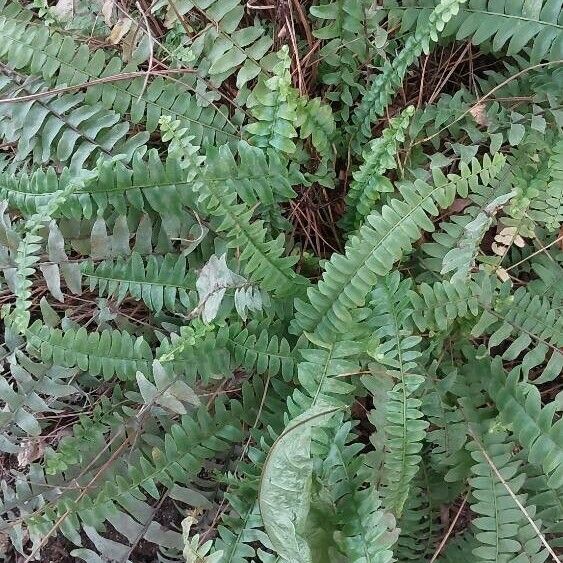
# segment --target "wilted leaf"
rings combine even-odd
[[[62,234],[55,221],[51,221],[49,224],[49,230],[47,246],[49,260],[55,263],[59,263],[69,260],[64,249],[64,239]]]
[[[43,275],[47,285],[47,287],[55,299],[59,301],[64,302],[64,296],[61,290],[60,283],[60,272],[58,264],[40,264],[39,267]]]
[[[25,467],[29,465],[34,461],[42,457],[44,452],[44,445],[41,439],[34,439],[32,440],[23,440],[21,444],[21,449],[17,456],[18,465],[21,468]]]
[[[111,27],[115,19],[115,13],[114,15],[115,10],[116,0],[104,0],[102,4],[101,12],[104,18],[105,23],[109,27]]]
[[[312,408],[290,422],[274,443],[269,452],[264,464],[259,492],[259,505],[265,529],[276,551],[284,561],[307,563],[312,561],[310,550],[306,539],[303,535],[310,506],[312,467],[310,451],[312,429],[324,423],[335,413],[337,409],[328,409],[323,406]]]
[[[470,108],[469,112],[476,122],[478,124],[485,127],[489,125],[490,121],[487,115],[485,103],[479,102]]]
[[[133,22],[131,18],[127,17],[123,17],[118,19],[107,39],[110,44],[115,45],[119,44],[131,28]]]
[[[67,20],[73,17],[74,13],[74,0],[58,0],[55,6],[51,7],[51,12],[60,20]]]
[[[231,271],[226,264],[226,256],[222,255],[219,259],[214,254],[201,270],[198,278],[196,282],[196,287],[199,297],[199,304],[202,320],[207,323],[211,322],[216,316],[221,303],[227,289],[239,286],[246,282],[245,278]]]
[[[92,228],[90,240],[91,248],[91,257],[95,259],[107,258],[110,250],[110,241],[108,235],[105,221],[102,217],[98,217],[94,223]]]

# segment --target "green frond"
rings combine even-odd
[[[134,156],[131,169],[120,161],[108,161],[99,163],[97,167],[97,177],[73,191],[58,209],[58,216],[75,219],[84,218],[88,219],[109,210],[114,210],[121,214],[126,214],[129,206],[140,211],[154,211],[162,213],[177,213],[183,205],[194,205],[194,195],[188,187],[193,181],[193,176],[183,172],[177,160],[172,158],[162,161],[155,150],[151,150],[144,158],[139,155]],[[72,180],[74,174],[65,167],[59,174],[53,167],[45,170],[39,169],[30,174],[24,171],[15,175],[12,171],[3,171],[0,175],[0,197],[7,199],[11,206],[28,215],[33,214],[52,198],[53,194],[65,188]]]
[[[10,361],[9,366],[10,373],[8,377],[0,376],[0,396],[4,404],[0,419],[0,427],[2,431],[2,437],[0,441],[0,450],[12,454],[21,452],[22,436],[39,437],[42,431],[40,419],[41,415],[55,412],[63,406],[63,399],[76,393],[77,389],[72,383],[72,379],[76,374],[76,370],[71,370],[56,366],[34,362],[18,350]]]
[[[462,165],[461,175],[450,174],[447,178],[441,174],[435,177],[433,186],[419,179],[398,189],[404,199],[392,199],[378,211],[372,212],[358,232],[350,238],[344,255],[335,254],[326,264],[323,276],[317,287],[308,289],[309,303],[296,302],[297,314],[294,324],[307,331],[315,330],[320,337],[327,339],[329,334],[344,332],[351,320],[352,309],[363,306],[367,292],[376,284],[378,277],[388,274],[394,263],[410,250],[422,231],[432,232],[434,227],[428,216],[438,216],[438,208],[447,208],[458,193],[463,197],[479,183],[487,184],[501,171],[505,160],[498,152],[492,159],[486,155],[482,164],[473,159],[471,167]]]
[[[363,163],[353,175],[353,179],[346,195],[347,212],[342,219],[342,225],[345,230],[350,231],[360,226],[368,215],[374,210],[375,205],[380,198],[380,193],[394,191],[388,179],[384,177],[385,172],[395,169],[397,165],[396,158],[399,143],[405,141],[405,132],[409,125],[410,119],[414,113],[414,106],[409,106],[397,117],[390,120],[389,125],[382,133],[380,137],[370,142],[363,154]]]
[[[426,561],[430,559],[435,549],[435,543],[441,532],[441,527],[438,521],[440,502],[449,502],[450,500],[447,495],[448,488],[444,483],[441,475],[433,472],[431,465],[423,461],[412,487],[401,518],[397,524],[400,529],[400,533],[397,544],[396,555],[398,561]]]
[[[473,280],[461,281],[463,280],[449,281],[445,280],[436,282],[431,285],[423,283],[409,294],[413,308],[413,320],[420,331],[431,330],[435,332],[446,332],[453,322],[459,318],[466,318],[477,317],[481,310],[478,297],[485,298],[486,283],[480,286]],[[488,300],[492,301],[492,294]]]
[[[145,259],[134,251],[129,257],[95,263],[91,261],[86,262],[82,268],[82,275],[86,278],[90,291],[97,289],[100,296],[115,297],[118,302],[129,296],[144,302],[151,311],[158,313],[164,308],[169,311],[190,310],[196,306],[195,287],[195,274],[189,271],[186,258],[178,255],[169,254],[161,258],[152,255]]]
[[[217,0],[181,0],[173,4],[167,0],[158,0],[151,8],[154,13],[163,7],[167,7],[165,26],[170,27],[181,17],[201,18],[202,30],[186,44],[193,59],[189,62],[199,70],[198,74],[204,78],[208,78],[212,85],[219,86],[231,75],[236,74],[236,87],[242,88],[262,71],[271,70],[271,57],[268,52],[272,46],[272,39],[261,24],[256,20],[252,26],[239,27],[245,15],[244,4],[239,0],[224,2]]]
[[[537,518],[542,521],[546,533],[552,537],[550,544],[554,547],[561,547],[563,534],[563,522],[560,517],[563,512],[563,495],[561,490],[556,491],[550,488],[547,483],[547,479],[541,468],[536,465],[527,464],[525,468],[527,478],[524,486],[523,491],[527,493],[529,498],[529,503],[537,507]]]
[[[16,161],[24,161],[29,155],[35,164],[49,164],[56,162],[67,164],[74,170],[78,170],[88,163],[95,163],[98,158],[108,159],[120,154],[127,163],[131,160],[136,151],[147,150],[142,148],[150,138],[147,132],[141,132],[129,137],[130,125],[122,120],[119,114],[108,110],[100,103],[87,103],[83,94],[72,93],[59,96],[47,95],[40,99],[23,102],[4,103],[0,107],[0,135],[6,142],[17,143]],[[40,80],[21,75],[6,68],[0,67],[0,95],[5,98],[12,98],[17,94],[28,95],[43,91],[47,88]]]
[[[547,554],[541,553],[542,547],[540,540],[535,534],[531,526],[509,493],[508,488],[525,506],[530,517],[535,517],[535,507],[526,504],[526,496],[518,494],[525,480],[525,474],[519,471],[519,462],[513,460],[512,449],[514,445],[507,441],[505,434],[492,430],[483,437],[483,444],[473,441],[468,445],[475,463],[472,468],[473,477],[469,481],[472,491],[473,499],[471,503],[471,509],[477,516],[472,522],[476,529],[475,538],[481,544],[472,551],[478,561],[505,562],[522,560],[527,561],[529,556],[543,560]],[[499,479],[493,467],[502,475],[504,483]]]
[[[310,13],[318,24],[313,31],[313,36],[325,42],[319,51],[320,59],[320,79],[334,90],[328,93],[329,99],[343,101],[342,119],[348,120],[350,108],[362,90],[360,82],[360,74],[362,61],[368,60],[371,49],[369,32],[372,22],[375,23],[376,15],[368,12],[370,5],[369,0],[327,0],[313,4],[310,8]],[[383,29],[376,27],[379,32],[384,36]]]
[[[63,189],[56,192],[45,205],[44,207],[24,221],[24,235],[17,245],[14,260],[15,266],[13,276],[13,292],[16,298],[14,309],[9,313],[8,323],[19,333],[24,333],[28,327],[30,319],[31,295],[32,280],[30,278],[35,272],[34,266],[39,260],[37,253],[41,247],[42,237],[37,234],[46,222],[50,220],[73,192],[81,187],[95,175],[82,170],[79,174],[75,175]],[[58,270],[58,265],[54,265]]]
[[[226,237],[230,248],[238,249],[240,261],[244,264],[242,270],[249,280],[260,284],[263,289],[274,292],[279,295],[292,295],[300,292],[300,287],[304,286],[304,279],[293,271],[293,265],[297,262],[298,256],[285,256],[285,238],[282,233],[277,239],[268,240],[267,231],[262,220],[252,221],[253,209],[245,203],[238,203],[238,193],[229,182],[204,182],[199,188],[198,204],[207,213],[216,219],[218,225],[216,231]],[[221,167],[223,157],[228,148],[224,146],[217,150],[213,150],[208,154],[204,176],[216,177],[215,170]]]
[[[487,307],[470,333],[475,337],[487,333],[491,334],[488,343],[489,350],[510,340],[510,345],[502,354],[503,360],[514,360],[526,352],[520,360],[524,376],[528,376],[531,370],[547,362],[534,382],[537,384],[555,379],[563,368],[563,354],[561,350],[563,343],[563,319],[552,306],[550,299],[531,294],[522,286],[514,294],[497,299],[494,308]]]
[[[408,69],[422,53],[428,54],[432,42],[438,41],[438,33],[442,32],[447,22],[459,12],[460,6],[467,0],[441,0],[438,4],[414,33],[408,37],[404,46],[391,62],[386,61],[380,74],[373,80],[352,116],[353,127],[348,131],[357,138],[353,140],[356,145],[361,139],[371,138],[371,128],[374,121],[382,115],[404,78]]]
[[[342,552],[351,563],[359,563],[372,560],[384,563],[390,563],[393,559],[392,547],[397,542],[398,530],[395,526],[395,519],[390,515],[382,510],[380,501],[374,488],[369,488],[357,491],[342,501],[339,508],[342,515],[342,528],[338,533],[337,541]]]
[[[252,321],[245,326],[238,324],[233,324],[229,327],[221,328],[218,335],[218,342],[222,340],[223,334],[228,333],[225,346],[231,353],[235,362],[249,371],[255,371],[259,374],[267,373],[271,376],[281,375],[285,381],[290,381],[294,376],[297,360],[297,349],[292,349],[288,341],[283,337],[268,334],[266,328],[261,328],[266,324],[259,321]]]
[[[448,394],[458,375],[455,371],[447,376],[438,379],[437,374],[431,374],[427,380],[422,399],[421,410],[431,426],[426,435],[427,444],[431,447],[430,454],[430,462],[434,470],[441,471],[455,465],[458,452],[462,449],[467,440],[467,424],[463,413],[458,407],[455,400]]]
[[[549,169],[550,179],[548,183],[544,194],[532,201],[530,214],[533,221],[542,225],[550,232],[556,232],[563,222],[563,140],[561,138],[553,148],[553,153],[550,158],[549,163]]]
[[[298,118],[297,105],[297,92],[292,85],[290,71],[290,60],[287,46],[278,52],[279,61],[274,68],[274,74],[271,78],[260,80],[249,96],[247,102],[251,115],[257,120],[246,127],[246,132],[251,135],[250,143],[263,148],[272,148],[286,154],[292,154],[297,149],[293,140],[297,135],[295,127]]]
[[[399,533],[394,517],[383,509],[378,493],[372,484],[364,485],[370,478],[363,463],[364,457],[360,452],[362,445],[354,441],[350,431],[352,426],[349,421],[337,427],[329,442],[329,448],[318,476],[333,504],[334,514],[325,509],[324,527],[328,528],[335,527],[334,539],[340,551],[348,561],[359,563],[365,561],[391,561],[393,556],[392,549],[397,540]]]
[[[153,450],[150,458],[142,455],[132,464],[124,460],[98,490],[77,498],[66,496],[53,506],[49,506],[30,517],[28,521],[30,528],[46,532],[57,518],[64,514],[66,523],[62,531],[72,539],[80,523],[95,527],[107,520],[111,521],[124,512],[136,517],[134,498],[143,499],[147,496],[159,499],[158,484],[171,489],[175,485],[188,485],[196,477],[205,461],[224,454],[232,445],[244,439],[244,423],[252,424],[263,393],[263,385],[256,380],[252,383],[245,383],[244,402],[233,400],[227,402],[222,399],[215,400],[213,416],[202,406],[194,416],[185,416],[171,427],[161,445]]]
[[[409,298],[410,281],[406,279],[402,281],[398,272],[393,272],[382,280],[381,284],[371,294],[370,307],[374,314],[369,323],[380,343],[371,354],[377,363],[381,364],[398,383],[387,393],[385,436],[384,477],[383,501],[386,508],[396,516],[400,516],[409,494],[410,483],[417,473],[421,458],[420,453],[428,422],[422,419],[421,402],[415,395],[417,390],[424,381],[424,377],[419,373],[421,352],[417,349],[422,338],[413,335],[408,326],[407,321],[412,315]]]
[[[485,378],[488,392],[494,401],[503,421],[510,426],[515,437],[525,450],[529,462],[537,465],[542,468],[547,478],[547,487],[556,490],[563,488],[563,420],[554,418],[558,406],[556,400],[543,407],[540,392],[536,386],[526,382],[519,381],[519,369],[514,369],[508,376],[502,368],[501,362],[497,360],[493,364],[490,371]]]
[[[355,387],[341,376],[358,373],[359,369],[357,358],[363,347],[357,342],[343,340],[331,343],[314,342],[315,348],[302,349],[300,353],[303,359],[297,366],[297,377],[300,385],[288,399],[288,410],[293,418],[308,409],[318,406],[319,404],[341,406],[347,403],[348,397]]]
[[[489,44],[495,52],[506,50],[507,55],[515,55],[531,46],[531,59],[533,63],[543,60],[560,60],[563,56],[560,38],[561,31],[560,18],[561,4],[559,0],[545,2],[515,3],[510,0],[469,0],[466,5],[460,7],[459,13],[445,28],[443,36],[458,40],[470,39],[474,45]],[[392,19],[401,18],[403,32],[411,29],[419,18],[424,20],[424,14],[429,14],[436,1],[428,0],[413,2],[403,8],[395,8],[396,2],[385,0],[390,6]]]
[[[38,320],[26,329],[25,334],[28,344],[29,350],[40,357],[42,361],[70,368],[77,367],[93,376],[102,375],[107,381],[115,375],[120,379],[126,380],[134,378],[137,371],[147,373],[152,366],[153,355],[149,345],[146,340],[141,337],[134,337],[129,332],[117,330],[105,330],[101,332],[89,332],[83,327],[77,329],[69,328],[64,331],[60,329],[48,327]]]
[[[133,64],[126,65],[118,56],[109,57],[102,48],[91,52],[86,43],[79,43],[70,36],[56,32],[52,33],[40,23],[30,22],[28,16],[20,17],[22,9],[19,5],[20,14],[15,15],[13,11],[3,11],[0,17],[0,32],[4,40],[0,48],[0,59],[15,70],[41,76],[50,87],[72,86],[118,74],[139,71]],[[131,123],[143,123],[148,133],[157,130],[159,118],[163,115],[170,115],[179,120],[188,128],[198,144],[219,144],[235,140],[237,128],[230,118],[226,107],[202,107],[197,104],[196,98],[180,80],[171,80],[157,75],[144,90],[144,76],[140,75],[127,80],[99,83],[89,87],[86,93],[85,102],[92,105],[99,103],[105,108],[121,115],[129,114]]]

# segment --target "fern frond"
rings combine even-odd
[[[489,350],[515,337],[502,355],[503,360],[514,360],[530,347],[521,360],[523,374],[527,377],[530,370],[542,364],[549,357],[541,375],[534,380],[536,384],[552,380],[557,377],[563,368],[563,354],[561,350],[563,343],[563,319],[553,308],[549,299],[529,294],[522,286],[512,295],[498,299],[494,308],[486,307],[477,324],[472,328],[471,335],[476,336],[492,332],[488,342]]]
[[[482,165],[474,159],[471,167],[462,166],[461,175],[436,176],[434,186],[418,180],[399,189],[404,199],[392,199],[379,211],[372,212],[358,232],[349,239],[344,256],[336,254],[327,262],[323,276],[317,287],[308,290],[309,303],[296,302],[297,313],[294,324],[307,331],[315,330],[320,337],[328,340],[330,334],[344,332],[351,320],[351,311],[364,304],[367,292],[376,284],[378,277],[386,275],[403,254],[411,250],[413,242],[419,238],[421,231],[432,231],[434,227],[428,216],[437,216],[439,207],[448,207],[459,192],[462,196],[479,183],[488,184],[502,169],[505,159],[498,153],[491,159],[485,155]]]
[[[266,80],[259,81],[247,100],[247,105],[253,117],[257,120],[246,127],[246,131],[251,135],[249,142],[259,147],[266,148],[270,147],[283,153],[290,154],[296,151],[296,146],[292,139],[296,137],[297,133],[294,125],[297,121],[297,94],[292,85],[290,71],[290,60],[287,45],[278,52],[279,61],[274,68],[274,75]]]
[[[331,519],[325,525],[330,529],[333,525],[337,528],[333,535],[339,549],[348,561],[358,563],[371,560],[390,562],[393,554],[392,549],[397,540],[399,531],[396,527],[395,518],[390,514],[384,511],[376,489],[372,486],[364,487],[364,482],[369,480],[363,461],[363,456],[358,454],[362,444],[352,441],[353,437],[350,433],[351,423],[347,421],[336,429],[330,439],[328,453],[324,459],[319,478],[335,506],[335,515],[328,513],[324,520]]]
[[[233,324],[229,327],[220,328],[217,341],[222,342],[223,333],[228,334],[225,346],[231,353],[236,364],[243,366],[247,371],[255,371],[259,374],[267,373],[272,377],[280,373],[285,381],[289,381],[293,378],[296,366],[297,351],[291,347],[288,341],[283,337],[279,337],[275,334],[271,337],[260,321],[252,321],[243,327],[239,324]]]
[[[381,342],[372,354],[377,362],[390,369],[390,375],[399,381],[387,394],[385,434],[386,438],[384,461],[384,490],[383,499],[386,509],[399,517],[409,494],[410,483],[417,473],[421,458],[420,453],[428,422],[421,420],[424,414],[420,411],[421,401],[414,396],[425,378],[418,373],[421,353],[417,348],[422,338],[413,336],[406,323],[412,314],[408,295],[410,284],[408,280],[401,281],[399,273],[395,272],[383,279],[381,285],[372,292],[370,306],[376,315],[368,323]]]
[[[109,57],[103,49],[98,49],[91,53],[87,44],[80,44],[69,36],[57,32],[51,33],[40,23],[31,22],[28,16],[20,17],[22,9],[20,5],[17,16],[13,11],[3,11],[0,20],[0,32],[4,40],[0,48],[0,59],[16,70],[41,76],[50,87],[71,86],[117,74],[138,71],[134,65],[125,65],[117,56]],[[170,115],[175,119],[179,119],[195,138],[196,144],[219,144],[235,140],[237,129],[225,107],[215,108],[198,106],[196,98],[181,81],[158,77],[151,81],[144,90],[144,76],[136,76],[131,79],[93,84],[88,88],[85,99],[88,104],[100,103],[108,110],[112,110],[121,115],[129,114],[132,123],[143,123],[149,133],[157,129],[161,115]]]
[[[390,102],[393,95],[401,84],[408,69],[423,52],[429,54],[430,44],[438,40],[438,33],[442,32],[447,22],[459,12],[460,6],[467,0],[440,0],[439,4],[434,8],[423,25],[408,38],[403,48],[391,62],[387,61],[384,65],[382,71],[372,82],[352,116],[354,128],[350,129],[350,133],[356,136],[355,143],[371,136],[371,128],[374,121],[381,116]]]
[[[119,302],[129,295],[138,300],[142,300],[153,313],[158,313],[164,308],[169,311],[188,310],[194,308],[197,303],[195,295],[195,276],[193,272],[189,272],[186,259],[181,256],[169,254],[160,259],[153,255],[144,260],[138,253],[134,252],[128,257],[105,261],[96,264],[92,261],[86,262],[82,268],[82,274],[87,279],[91,292],[96,288],[101,296],[115,297]]]
[[[370,48],[369,33],[371,24],[375,19],[375,14],[368,13],[370,6],[369,0],[329,0],[311,6],[310,12],[318,22],[317,28],[312,32],[315,37],[325,42],[322,46],[319,53],[321,62],[320,75],[322,82],[330,86],[334,90],[328,93],[329,99],[340,100],[345,104],[342,110],[342,119],[347,120],[349,116],[350,108],[362,90],[360,82],[360,69],[363,61],[369,60]]]
[[[512,427],[512,431],[526,452],[529,462],[542,467],[547,478],[547,487],[556,490],[563,488],[563,435],[561,431],[563,427],[563,420],[559,419],[554,422],[555,412],[558,408],[556,400],[543,407],[540,393],[536,386],[526,382],[519,381],[519,369],[514,369],[510,374],[506,375],[498,358],[492,364],[491,369],[486,378],[487,387],[489,394],[494,401],[503,421]]]
[[[76,376],[76,371],[34,362],[18,349],[15,354],[9,361],[10,377],[0,376],[0,396],[4,404],[0,418],[0,427],[2,431],[2,437],[0,441],[0,450],[12,454],[16,454],[21,451],[21,446],[26,443],[22,441],[21,434],[36,437],[41,436],[40,414],[45,413],[51,413],[61,409],[64,403],[62,399],[76,393],[77,389],[72,383],[72,378]]]
[[[167,5],[165,25],[170,28],[180,17],[201,17],[203,28],[187,45],[193,58],[192,65],[198,69],[198,75],[209,80],[213,86],[219,86],[230,76],[236,73],[236,86],[242,88],[262,71],[270,71],[272,58],[268,54],[273,42],[263,26],[256,20],[252,26],[239,28],[244,16],[244,7],[239,0],[224,3],[219,0],[181,0],[172,6],[167,0],[159,0],[150,8],[154,12]]]
[[[531,59],[534,63],[543,60],[557,60],[562,58],[560,40],[560,15],[561,5],[559,1],[543,3],[514,3],[509,0],[469,0],[466,6],[461,7],[458,15],[446,26],[442,35],[460,40],[470,38],[474,45],[490,44],[494,51],[506,50],[507,55],[514,55],[531,46]],[[403,32],[411,29],[418,19],[422,19],[430,13],[435,0],[424,0],[412,7],[397,8],[390,2],[393,21],[400,16]]]
[[[547,230],[555,233],[563,222],[563,140],[561,138],[553,148],[553,153],[550,158],[549,163],[549,167],[550,179],[546,189],[546,193],[534,199],[531,203],[530,215],[534,222],[544,225]]]
[[[409,125],[410,119],[414,113],[414,106],[409,106],[397,117],[390,120],[389,124],[380,137],[370,142],[368,147],[363,154],[363,163],[353,175],[353,180],[346,195],[347,212],[342,219],[342,225],[348,232],[360,226],[373,209],[380,196],[380,192],[389,192],[393,190],[391,183],[383,176],[385,172],[396,168],[396,155],[399,143],[405,140],[405,132]]]
[[[395,521],[393,517],[383,512],[381,508],[381,503],[374,489],[368,488],[357,492],[341,504],[340,510],[343,517],[341,536],[338,540],[341,550],[346,556],[347,560],[353,563],[360,563],[364,561],[375,560],[384,563],[390,563],[393,559],[392,547],[397,540],[398,531],[395,527]],[[355,504],[353,511],[349,508],[350,514],[346,509]]]
[[[263,289],[274,292],[279,295],[291,295],[299,292],[304,283],[304,279],[293,272],[293,265],[297,262],[298,256],[285,256],[285,242],[283,234],[272,240],[268,240],[263,220],[252,221],[253,209],[246,204],[237,202],[238,194],[230,183],[218,182],[203,182],[199,189],[198,203],[206,213],[216,218],[218,223],[217,232],[224,233],[228,240],[228,247],[240,250],[239,258],[244,264],[243,271],[250,281],[259,283]],[[223,153],[228,150],[226,146],[208,155],[204,176],[215,176],[214,168],[221,166]]]
[[[420,331],[425,331],[429,329],[436,332],[445,332],[457,318],[476,317],[480,311],[478,295],[485,299],[483,292],[485,284],[480,286],[473,280],[463,281],[459,280],[453,281],[437,281],[431,285],[423,283],[409,294],[414,309],[413,314],[413,320]],[[492,294],[488,300],[492,301]]]
[[[60,329],[48,327],[38,320],[26,329],[25,333],[30,351],[39,356],[43,361],[66,367],[77,367],[95,376],[101,374],[107,381],[116,375],[121,379],[133,379],[137,371],[148,373],[152,364],[153,354],[147,341],[141,337],[135,337],[126,331],[114,330],[105,330],[101,332],[87,332],[84,327],[77,329],[69,328],[64,331]]]
[[[91,526],[100,526],[106,519],[113,522],[123,513],[130,513],[133,518],[139,518],[132,498],[143,499],[148,495],[158,499],[160,495],[157,484],[169,488],[177,484],[187,484],[198,475],[204,461],[222,455],[232,444],[243,440],[243,424],[252,424],[263,393],[263,384],[256,380],[244,385],[244,404],[237,400],[226,401],[219,399],[215,401],[213,416],[207,411],[207,407],[201,407],[194,417],[185,416],[170,428],[162,445],[154,450],[150,458],[142,455],[133,463],[118,464],[111,476],[107,478],[99,490],[75,499],[65,496],[56,504],[36,513],[27,520],[30,528],[39,531],[49,529],[53,521],[65,515],[64,533],[72,540],[76,539],[75,533],[81,523]]]
[[[31,301],[30,302],[32,281],[28,278],[35,272],[34,265],[38,262],[39,258],[36,254],[41,248],[42,237],[37,234],[45,223],[50,220],[60,207],[73,192],[94,176],[91,172],[82,171],[71,179],[63,190],[57,191],[50,199],[43,208],[25,220],[24,225],[25,233],[18,245],[15,255],[15,269],[13,283],[13,291],[16,298],[14,310],[10,314],[8,321],[17,332],[24,333],[29,325]]]
[[[472,511],[476,513],[473,523],[477,530],[475,536],[480,545],[472,551],[477,560],[495,562],[516,560],[519,554],[538,557],[542,561],[547,554],[540,552],[541,544],[539,538],[529,535],[528,530],[532,528],[511,496],[507,487],[517,496],[522,504],[526,503],[526,495],[518,495],[525,479],[525,474],[519,472],[519,462],[512,460],[512,444],[506,440],[505,434],[493,430],[484,436],[482,444],[474,441],[469,444],[472,456],[476,463],[472,467],[473,476],[469,481],[474,499],[471,505]],[[526,510],[532,518],[535,514],[535,507],[527,505]],[[501,482],[491,465],[492,464],[503,477],[505,483]]]
[[[108,111],[101,103],[87,104],[84,94],[66,94],[56,98],[52,94],[41,99],[22,102],[5,103],[0,106],[0,136],[8,142],[17,143],[16,161],[23,161],[30,155],[36,164],[49,164],[55,161],[67,164],[75,171],[81,169],[85,164],[94,162],[99,158],[107,159],[120,154],[124,160],[130,161],[136,151],[143,151],[143,147],[149,139],[149,134],[144,131],[128,138],[129,124],[123,121],[118,113]],[[0,96],[11,98],[15,93],[22,92],[25,96],[46,89],[40,80],[29,79],[14,72],[4,65],[0,65]]]

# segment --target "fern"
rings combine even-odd
[[[317,287],[308,291],[310,304],[298,303],[296,321],[303,330],[310,330],[316,326],[316,332],[321,336],[335,330],[339,332],[344,331],[350,319],[350,309],[363,305],[366,291],[374,284],[378,276],[385,276],[404,252],[410,249],[422,230],[433,230],[433,226],[427,215],[438,215],[437,206],[445,208],[450,205],[457,193],[463,195],[480,180],[485,183],[498,174],[505,161],[500,155],[493,158],[485,157],[482,166],[478,161],[474,161],[471,168],[465,166],[460,176],[456,175],[437,177],[434,187],[420,180],[400,189],[403,199],[392,199],[380,212],[375,211],[368,216],[364,225],[350,240],[344,256],[337,255],[326,264],[324,277]]]
[[[563,365],[561,225],[562,221],[561,0],[431,0],[243,2],[239,0],[184,0],[129,4],[0,0],[0,312],[5,334],[0,346],[0,538],[5,559],[43,560],[237,562],[543,561],[562,547],[563,450],[558,379]]]
[[[562,342],[561,319],[551,307],[549,300],[528,294],[524,288],[520,288],[505,300],[499,299],[496,307],[486,309],[471,332],[475,337],[486,331],[492,332],[488,345],[490,349],[504,342],[514,333],[518,335],[501,357],[505,359],[514,359],[518,357],[529,347],[531,348],[522,358],[523,373],[527,375],[534,368],[542,363],[549,354],[549,359],[540,376],[535,379],[536,383],[553,380],[560,372],[562,368],[563,356],[559,348]]]
[[[462,6],[459,13],[444,30],[444,35],[454,37],[459,40],[470,37],[473,43],[477,45],[491,41],[494,51],[506,50],[507,54],[515,54],[531,45],[532,60],[536,62],[545,59],[556,60],[560,58],[560,48],[558,44],[560,5],[557,1],[544,4],[513,4],[508,0],[501,0],[501,2],[470,0],[466,6]],[[435,1],[430,0],[402,8],[404,11],[394,12],[393,16],[401,18],[403,31],[411,28],[418,18],[424,18],[424,12],[429,13]]]
[[[136,72],[134,65],[126,65],[117,57],[108,57],[104,50],[96,50],[92,55],[86,44],[79,45],[72,37],[58,33],[48,34],[44,26],[29,21],[29,17],[18,4],[19,13],[4,11],[0,22],[0,29],[5,40],[0,51],[0,58],[14,69],[40,75],[52,87],[76,85],[125,72]],[[229,141],[236,138],[236,129],[229,118],[226,109],[202,108],[198,106],[195,98],[186,87],[157,76],[143,92],[144,76],[138,76],[129,80],[97,83],[89,88],[85,100],[89,104],[101,103],[105,109],[112,110],[121,115],[129,113],[133,123],[143,122],[148,132],[156,130],[161,115],[171,115],[189,127],[197,142],[204,141],[208,143]],[[63,53],[73,53],[70,58]]]
[[[419,408],[421,401],[413,396],[425,379],[418,372],[418,361],[421,355],[417,348],[421,338],[412,335],[405,323],[412,314],[409,304],[408,293],[410,284],[406,281],[401,282],[397,272],[387,278],[383,286],[373,291],[370,306],[377,314],[369,324],[376,329],[374,333],[381,341],[376,350],[372,353],[376,361],[391,369],[391,375],[399,381],[387,394],[386,417],[386,453],[384,457],[385,488],[384,499],[386,508],[396,516],[400,516],[409,493],[410,482],[416,475],[421,458],[418,454],[422,448],[422,442],[428,423],[420,419],[423,415]]]
[[[274,68],[274,76],[264,81],[259,82],[249,97],[248,102],[252,115],[257,121],[248,125],[247,132],[251,135],[250,142],[260,147],[271,147],[284,153],[291,154],[296,150],[296,146],[292,139],[298,135],[293,124],[297,121],[297,98],[291,84],[291,77],[289,72],[290,60],[287,48],[279,52],[279,61]]]
[[[545,554],[539,554],[541,546],[539,539],[529,536],[526,529],[531,527],[507,490],[517,495],[523,483],[525,476],[518,472],[518,462],[511,461],[510,443],[506,443],[504,434],[493,431],[485,437],[483,445],[473,441],[469,446],[476,464],[472,468],[473,477],[469,481],[474,488],[473,493],[475,500],[472,504],[472,510],[479,516],[473,521],[478,533],[474,535],[481,545],[472,551],[477,560],[490,561],[509,560],[519,554],[544,558]],[[534,506],[526,508],[530,516],[534,517]],[[493,467],[502,475],[505,482],[501,482]],[[521,496],[520,500],[525,502],[525,497]]]
[[[551,403],[549,407],[542,408],[540,394],[536,387],[528,383],[518,381],[519,373],[516,369],[507,377],[497,363],[493,365],[490,382],[488,386],[489,392],[506,424],[511,424],[514,435],[526,450],[529,461],[541,465],[547,477],[547,486],[555,490],[560,489],[563,484],[563,445],[560,438],[558,429],[561,425],[561,419],[552,424],[554,416],[554,411],[557,407],[555,403]]]
[[[369,150],[364,153],[364,163],[354,175],[354,179],[348,191],[346,201],[348,212],[342,220],[343,227],[349,230],[353,227],[358,227],[372,210],[379,197],[379,193],[393,191],[392,187],[383,174],[388,170],[396,168],[395,155],[398,143],[405,140],[404,133],[409,124],[409,118],[414,114],[414,107],[410,106],[398,117],[391,120],[389,127],[385,129],[380,138],[370,142]]]
[[[409,67],[423,52],[428,53],[431,41],[437,41],[438,33],[442,31],[449,20],[458,13],[460,6],[466,0],[442,0],[428,16],[427,23],[410,36],[402,49],[392,62],[386,63],[381,74],[373,81],[352,117],[355,128],[353,131],[362,138],[369,138],[373,121],[382,115],[385,108],[389,103],[393,94],[400,85]]]

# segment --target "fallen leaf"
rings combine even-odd
[[[115,10],[116,0],[104,0],[102,4],[101,12],[103,16],[105,22],[108,27],[112,26],[115,19],[114,10]]]
[[[21,450],[18,454],[17,457],[18,464],[20,468],[28,466],[29,464],[43,456],[44,450],[44,445],[42,441],[38,440],[23,440]]]
[[[132,19],[124,17],[119,19],[113,27],[110,34],[107,39],[110,44],[115,45],[119,44],[131,28],[132,24]]]
[[[486,107],[484,103],[480,102],[470,108],[469,112],[472,116],[477,124],[485,127],[489,125],[490,122],[487,115],[486,111]]]
[[[509,281],[510,277],[506,269],[500,267],[496,269],[496,272],[497,276],[500,280],[500,281],[504,282]]]

